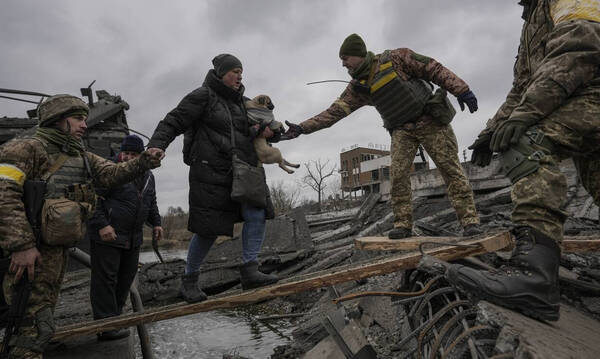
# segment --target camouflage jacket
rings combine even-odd
[[[407,48],[398,48],[400,49],[390,50],[390,59],[396,72],[402,79],[407,80],[410,78],[419,78],[432,82],[448,91],[456,96],[469,90],[468,86],[465,82],[452,72],[434,59],[418,54]],[[353,84],[349,84],[340,96],[329,108],[315,116],[304,121],[300,124],[306,134],[331,126],[340,120],[361,107],[367,105],[372,105],[369,94],[356,93],[353,88]],[[381,56],[377,54],[373,66],[381,66]]]
[[[492,132],[501,123],[510,118],[524,118],[539,121],[550,114],[562,105],[572,96],[600,95],[600,23],[587,20],[585,14],[575,12],[570,15],[564,11],[565,6],[579,6],[572,2],[561,0],[539,0],[526,16],[526,20],[522,29],[518,54],[514,67],[514,81],[506,99],[493,118],[488,121],[485,132]]]
[[[24,181],[28,179],[39,179],[46,173],[60,154],[58,153],[49,155],[44,144],[40,140],[30,139],[16,139],[9,142],[0,147],[0,247],[6,252],[12,252],[25,250],[35,246],[35,241],[33,233],[26,216],[22,199]],[[95,185],[102,187],[110,187],[129,182],[149,169],[139,161],[140,157],[124,163],[116,164],[90,152],[86,152]]]

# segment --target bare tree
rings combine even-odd
[[[286,186],[282,180],[276,182],[272,182],[269,187],[271,199],[273,203],[275,214],[277,215],[285,213],[294,208],[297,204],[299,199],[300,193],[299,188],[291,188],[290,186]]]
[[[320,159],[316,160],[312,160],[307,163],[304,163],[307,172],[303,178],[302,181],[305,185],[311,188],[318,193],[318,210],[321,211],[321,207],[322,197],[325,189],[327,185],[325,180],[336,172],[336,165],[329,166],[329,159],[324,162]]]

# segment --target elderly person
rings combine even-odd
[[[242,83],[242,65],[239,59],[229,54],[220,54],[212,60],[214,68],[208,71],[202,86],[189,93],[158,125],[148,145],[150,152],[161,155],[175,137],[184,133],[184,162],[190,166],[189,177],[189,216],[188,229],[194,234],[189,245],[186,268],[182,280],[181,295],[189,303],[205,300],[207,295],[198,287],[199,268],[217,237],[221,235],[232,236],[234,223],[244,220],[242,236],[243,254],[240,269],[241,284],[244,289],[259,287],[277,282],[277,277],[259,272],[257,258],[264,239],[266,211],[246,203],[237,203],[231,199],[232,175],[232,154],[251,165],[258,166],[258,159],[252,142],[258,131],[249,125],[244,104],[244,87]],[[235,140],[232,146],[232,132]]]
[[[147,171],[130,182],[102,192],[93,217],[89,220],[87,233],[90,240],[91,274],[90,297],[94,320],[120,315],[127,298],[132,283],[137,272],[140,249],[143,239],[143,227],[145,223],[152,227],[154,236],[159,240],[162,236],[161,218],[157,206],[154,176],[151,171]],[[136,158],[144,151],[143,140],[136,135],[128,135],[122,141],[119,155],[113,160],[117,163],[127,162]],[[97,335],[99,340],[111,340],[129,336],[129,329],[103,331]]]

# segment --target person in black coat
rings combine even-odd
[[[176,136],[184,134],[184,161],[190,166],[189,177],[189,216],[188,229],[194,234],[189,246],[186,270],[182,278],[181,294],[187,302],[197,302],[207,298],[197,284],[200,266],[218,235],[232,236],[235,222],[245,221],[242,235],[243,255],[240,271],[242,287],[246,289],[276,283],[277,277],[259,272],[257,258],[264,239],[266,210],[243,203],[237,203],[231,199],[232,175],[232,153],[250,165],[257,166],[258,160],[252,141],[260,133],[266,137],[273,136],[272,130],[250,127],[244,105],[244,87],[242,83],[242,64],[234,55],[220,54],[213,59],[214,68],[208,71],[202,86],[185,96],[180,102],[158,125],[148,145],[148,152],[163,156],[166,149]],[[235,148],[232,144],[232,131],[234,136]],[[268,190],[265,195],[269,204]]]
[[[91,279],[90,296],[94,320],[120,315],[133,281],[137,272],[140,248],[143,241],[143,227],[145,223],[152,227],[154,236],[159,240],[162,236],[161,218],[157,207],[155,181],[151,172],[147,171],[144,175],[127,184],[100,192],[96,211],[88,223],[88,237],[90,241],[91,267]],[[125,162],[135,158],[144,150],[143,140],[134,134],[125,137],[121,145],[121,151],[114,162]],[[118,330],[99,333],[99,340],[108,340],[121,338],[129,334],[129,330]]]

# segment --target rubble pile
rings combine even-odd
[[[295,329],[290,343],[276,348],[271,358],[344,358],[361,353],[376,353],[377,358],[430,358],[496,357],[595,358],[600,349],[590,334],[600,331],[600,254],[563,253],[560,274],[562,300],[561,321],[550,324],[539,322],[514,312],[483,302],[475,305],[464,295],[451,288],[443,278],[417,271],[398,272],[274,299],[254,305],[252,311],[290,317]],[[377,193],[367,195],[360,207],[330,213],[308,214],[299,209],[268,222],[266,238],[260,258],[261,271],[277,274],[283,280],[387,256],[391,253],[357,250],[354,245],[355,238],[367,236],[385,236],[393,225],[392,206]],[[459,236],[462,230],[436,170],[413,173],[414,205],[414,234],[426,236]],[[510,229],[510,183],[505,179],[466,165],[474,189],[476,205],[481,217],[483,229],[488,233]],[[238,266],[241,262],[241,240],[235,237],[214,246],[201,269],[201,286],[210,296],[240,287]],[[185,262],[179,259],[160,263],[143,264],[139,274],[139,291],[146,306],[151,307],[181,301],[178,290]],[[568,175],[569,197],[564,209],[570,214],[565,226],[566,235],[600,235],[598,223],[598,209],[575,177],[573,164],[565,163],[562,170]],[[388,295],[360,297],[334,304],[333,300],[348,294],[368,291],[387,292],[424,292],[411,298]],[[483,263],[494,264],[501,262],[506,254],[481,256]],[[573,330],[586,330],[585,335],[572,335]]]

